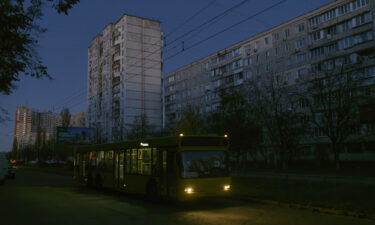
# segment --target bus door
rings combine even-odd
[[[159,160],[161,171],[160,175],[161,193],[163,195],[170,196],[174,189],[176,181],[175,172],[176,165],[175,162],[175,154],[176,153],[165,150],[161,150],[160,152],[159,150],[159,156],[160,162]]]
[[[118,169],[118,178],[119,176],[118,183],[118,187],[119,187],[123,188],[122,187],[124,183],[124,172],[125,166],[124,168],[125,157],[125,153],[126,152],[122,151],[119,153],[118,166],[119,164]]]
[[[168,191],[167,175],[167,151],[165,150],[159,150],[158,153],[158,164],[159,169],[158,170],[157,175],[159,178],[160,187],[160,191],[161,195],[165,196],[168,195]]]
[[[113,171],[114,169],[113,174],[114,174],[113,179],[114,179],[113,182],[114,187],[119,187],[119,154],[117,151],[115,154],[114,162]]]
[[[176,192],[176,171],[177,167],[176,162],[176,152],[172,151],[167,151],[167,184],[168,190],[167,188],[168,194],[168,196],[174,195]]]

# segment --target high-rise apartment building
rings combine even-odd
[[[73,115],[71,115],[69,126],[72,127],[86,127],[86,123],[87,111],[85,111],[87,110],[83,111]]]
[[[113,142],[123,140],[127,138],[127,133],[131,131],[131,126],[135,120],[143,115],[147,116],[149,123],[157,129],[161,128],[161,54],[162,36],[160,28],[161,25],[159,21],[128,15],[124,15],[117,21],[106,26],[101,34],[97,35],[92,41],[88,50],[88,107],[87,118],[88,126],[95,129],[97,138],[103,139],[109,142]]]
[[[38,112],[38,120],[39,132],[41,132],[45,133],[45,136],[46,140],[51,140],[55,138],[56,132],[56,127],[62,125],[58,122],[60,121],[59,117],[61,117],[59,115],[55,114],[50,111],[44,110],[46,111],[40,112]]]
[[[37,126],[38,122],[37,117],[37,113],[34,109],[27,107],[19,107],[16,109],[15,124],[14,137],[17,142],[16,141],[18,149],[19,148],[35,142]]]
[[[19,107],[16,109],[15,124],[14,137],[16,141],[18,149],[26,146],[35,144],[36,140],[38,136],[38,132],[40,132],[39,136],[42,136],[45,141],[54,139],[56,132],[56,127],[60,125],[61,127],[61,123],[59,123],[59,115],[53,113],[49,111],[38,112],[38,111],[32,108],[26,107]]]
[[[331,65],[343,60],[347,62],[366,61],[362,71],[370,77],[375,76],[375,61],[369,56],[374,54],[375,43],[374,38],[374,1],[368,0],[338,0],[265,31],[210,55],[170,73],[165,75],[163,79],[164,87],[164,115],[166,123],[172,123],[180,118],[186,106],[197,106],[201,112],[208,112],[217,107],[220,101],[218,94],[221,89],[236,87],[244,83],[248,78],[259,78],[269,75],[274,76],[276,82],[280,82],[284,85],[299,85],[323,65]],[[375,93],[374,82],[369,81],[369,92]]]

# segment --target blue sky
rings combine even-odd
[[[175,31],[166,37],[168,42],[244,0],[215,0],[201,13],[183,26],[173,30],[199,10],[208,5],[213,0],[139,0],[135,1],[129,0],[81,0],[70,12],[68,16],[58,14],[47,6],[44,11],[44,18],[38,23],[49,30],[39,38],[38,51],[54,80],[42,79],[34,79],[22,76],[20,82],[16,83],[18,87],[10,96],[0,95],[0,106],[8,110],[10,121],[0,125],[0,152],[11,150],[14,125],[14,114],[17,106],[27,106],[41,110],[49,110],[59,113],[64,106],[70,108],[72,114],[82,111],[87,107],[86,98],[87,48],[92,38],[99,33],[109,23],[114,22],[126,13],[158,20],[162,22],[162,31],[166,34]],[[164,74],[249,37],[328,3],[333,0],[287,0],[286,2],[256,17],[172,58],[164,63]],[[184,41],[186,46],[192,44],[280,1],[281,0],[249,0],[240,7],[234,10],[221,20],[198,34]],[[177,45],[175,51],[181,49],[181,43],[177,42],[170,47]],[[174,53],[170,51],[164,57]]]

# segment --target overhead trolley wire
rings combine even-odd
[[[174,28],[173,30],[166,34],[166,36],[169,36],[173,34],[174,33],[189,22],[190,21],[192,20],[202,12],[208,8],[214,3],[218,0],[213,0],[211,1],[206,5],[194,14],[188,18],[183,22]]]
[[[249,1],[250,0],[244,0],[239,3],[226,10],[210,19],[201,24],[185,33],[172,40],[169,44],[169,45],[176,42],[177,41],[185,37],[193,32],[197,31],[205,26],[209,24],[217,19],[219,19],[225,16],[233,10],[241,6]]]
[[[194,47],[212,38],[229,30],[236,26],[237,26],[253,18],[278,6],[287,1],[288,0],[282,0],[250,16],[244,19],[239,21],[236,23],[231,25],[222,30],[211,35],[207,37],[202,40],[196,42],[189,46],[186,46],[183,51],[180,51],[166,58],[165,58],[164,62],[180,54],[185,51]]]

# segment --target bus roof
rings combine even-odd
[[[103,150],[116,150],[133,148],[146,147],[176,147],[181,145],[190,146],[227,146],[229,141],[223,136],[209,136],[185,135],[183,136],[179,136],[165,137],[145,139],[124,142],[104,144],[100,144],[87,146],[82,146],[77,148],[77,152],[81,152]]]

